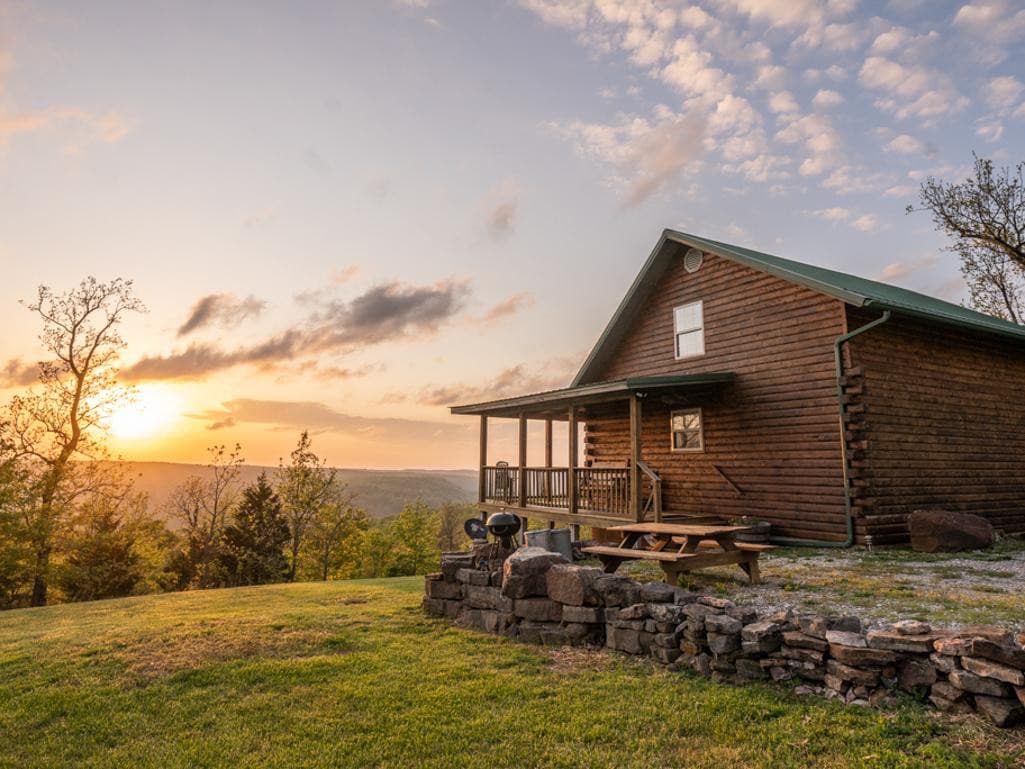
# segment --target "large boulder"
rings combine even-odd
[[[502,594],[510,598],[521,598],[547,595],[547,573],[553,565],[567,563],[563,556],[538,547],[522,547],[509,556],[503,564],[502,581]]]
[[[547,593],[550,598],[561,603],[574,606],[597,605],[601,602],[595,586],[595,581],[605,573],[599,568],[557,563],[551,566],[546,574]]]
[[[995,533],[992,524],[980,516],[941,510],[917,510],[907,517],[912,549],[919,552],[954,552],[990,548],[995,541]]]

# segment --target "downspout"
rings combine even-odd
[[[781,537],[773,537],[772,541],[778,544],[800,546],[811,546],[827,548],[850,548],[854,542],[854,521],[852,501],[849,484],[847,453],[844,418],[846,414],[846,407],[843,396],[843,363],[842,346],[855,337],[887,322],[891,317],[891,310],[885,310],[882,316],[850,332],[836,338],[834,342],[834,356],[837,380],[836,385],[840,425],[842,474],[846,529],[846,538],[841,542],[822,540]]]

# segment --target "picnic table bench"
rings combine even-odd
[[[609,530],[620,532],[623,536],[618,546],[596,545],[583,548],[582,552],[599,557],[606,572],[613,573],[626,560],[646,560],[658,562],[664,572],[666,583],[675,584],[680,574],[705,567],[736,563],[748,576],[752,585],[760,581],[758,558],[761,553],[774,550],[776,546],[735,541],[736,535],[751,530],[751,527],[726,525],[690,523],[632,523],[613,527]]]

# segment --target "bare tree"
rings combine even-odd
[[[970,290],[970,301],[975,309],[1018,323],[1022,322],[1022,286],[1025,281],[1025,163],[1020,163],[1013,169],[995,169],[992,161],[974,155],[974,175],[959,183],[946,182],[932,177],[927,178],[920,187],[921,208],[907,207],[907,213],[924,210],[930,212],[936,228],[951,237],[950,250],[960,256],[962,273]]]
[[[106,457],[103,440],[106,420],[116,407],[132,397],[131,389],[116,384],[117,363],[125,344],[119,333],[119,325],[128,313],[146,311],[142,303],[134,296],[131,281],[116,279],[106,284],[89,277],[72,290],[60,295],[47,286],[40,286],[36,300],[27,307],[42,319],[41,343],[50,358],[39,363],[40,387],[10,400],[4,426],[16,459],[33,481],[34,502],[28,509],[26,522],[33,546],[33,584],[30,602],[33,606],[45,605],[54,539],[67,514],[69,499],[87,487],[74,481],[73,476],[80,472],[96,472],[95,464],[75,461]]]
[[[1003,252],[984,247],[960,248],[962,275],[968,287],[970,305],[977,310],[1019,324],[1023,323],[1022,304],[1025,288],[1025,272]]]
[[[326,462],[318,457],[311,449],[311,441],[308,431],[303,431],[296,447],[291,454],[289,465],[280,464],[277,480],[277,490],[291,531],[289,581],[295,581],[301,548],[308,529],[322,507],[331,501],[337,492],[336,471],[326,467]]]
[[[181,521],[188,545],[188,559],[191,572],[189,582],[198,587],[209,587],[217,581],[214,571],[218,546],[229,515],[237,499],[239,478],[245,461],[241,454],[241,446],[237,443],[230,452],[223,444],[208,448],[210,477],[190,476],[172,491],[166,504],[169,514]]]

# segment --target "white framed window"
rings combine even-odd
[[[675,356],[676,360],[700,356],[705,353],[703,314],[703,301],[699,301],[677,306],[674,311]]]
[[[704,451],[703,432],[703,423],[702,412],[700,408],[671,411],[671,451],[676,452],[700,452]]]

